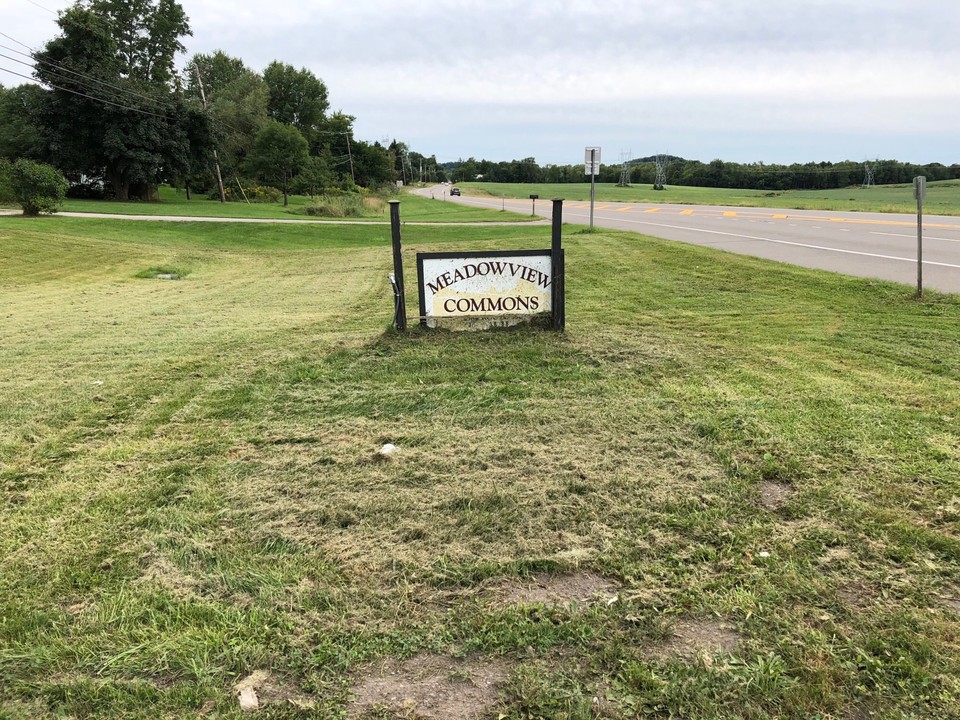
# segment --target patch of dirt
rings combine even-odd
[[[363,718],[370,711],[385,710],[403,718],[414,717],[420,720],[446,720],[453,718],[468,720],[487,716],[499,698],[499,690],[508,677],[508,669],[503,661],[474,658],[459,659],[433,655],[420,655],[403,662],[391,660],[361,676],[351,689],[354,699],[348,707],[348,718]]]
[[[713,619],[683,620],[673,628],[673,635],[662,645],[647,652],[647,657],[657,660],[674,659],[688,660],[701,659],[709,665],[713,656],[721,654],[731,654],[737,650],[742,640],[741,636],[732,626]]]
[[[858,610],[865,608],[873,604],[875,598],[875,594],[871,587],[865,582],[858,580],[854,580],[841,584],[837,589],[837,594],[843,605],[849,609]]]
[[[764,482],[760,489],[760,506],[767,511],[774,512],[779,510],[794,496],[795,490],[789,485],[781,483],[769,482]]]
[[[938,597],[938,605],[943,608],[954,613],[960,614],[960,588],[949,588],[944,590],[944,594]]]
[[[252,690],[256,695],[260,707],[291,705],[295,707],[308,709],[314,707],[316,703],[311,697],[300,692],[298,688],[288,683],[283,682],[267,670],[256,670],[242,680],[234,686],[234,695],[239,696],[241,692]]]
[[[549,606],[554,605],[588,605],[595,602],[607,602],[617,597],[618,588],[600,576],[585,572],[571,574],[557,575],[539,574],[528,580],[512,582],[502,588],[502,603],[506,605],[527,604],[537,603]]]

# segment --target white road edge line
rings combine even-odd
[[[834,248],[762,237],[680,226],[631,220],[622,220],[629,223],[655,227],[662,227],[672,229],[738,238],[791,246],[801,247],[845,254],[878,258],[905,262],[916,263],[916,258],[908,258]],[[960,269],[960,265],[923,260],[924,265],[947,267]]]

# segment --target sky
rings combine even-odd
[[[621,158],[668,154],[694,159],[776,163],[890,159],[919,163],[960,163],[960,0],[644,0],[275,0],[271,3],[242,0],[181,0],[194,34],[184,40],[188,56],[220,49],[258,71],[274,60],[310,69],[327,84],[332,108],[356,116],[355,136],[370,141],[398,138],[416,151],[444,162],[470,157],[499,161],[533,157],[541,164],[582,164],[585,146],[600,146],[603,164],[619,163]],[[0,0],[0,27],[6,35],[34,49],[58,34],[55,12],[72,4],[56,0]],[[0,82],[8,88],[25,81],[0,69]],[[0,57],[0,67],[28,74],[30,69]],[[24,50],[7,37],[0,44]]]

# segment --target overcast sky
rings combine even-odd
[[[369,141],[396,138],[442,162],[471,156],[500,161],[534,156],[540,163],[582,163],[585,145],[601,146],[603,163],[614,163],[628,150],[635,158],[662,152],[700,160],[781,162],[889,158],[915,162],[960,163],[960,0],[606,0],[274,0],[182,0],[194,34],[185,40],[189,55],[221,49],[260,71],[273,59],[312,70],[328,85],[332,107],[356,116],[356,136]],[[2,32],[35,49],[58,33],[54,12],[71,4],[54,0],[0,0]],[[8,87],[25,81],[0,70],[0,83]],[[0,67],[22,71],[22,67],[0,57]],[[0,37],[0,44],[20,48],[8,39]]]

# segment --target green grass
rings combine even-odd
[[[191,200],[187,200],[184,191],[161,185],[158,202],[128,202],[67,199],[60,209],[69,212],[159,216],[251,218],[282,219],[322,219],[309,217],[302,211],[313,203],[311,198],[304,196],[290,196],[289,207],[285,208],[282,203],[251,203],[235,202],[223,203],[195,194]],[[401,216],[404,221],[431,222],[451,222],[530,221],[529,215],[484,209],[472,208],[454,203],[438,203],[410,193],[403,193],[395,198],[401,201]],[[376,209],[370,210],[360,217],[335,219],[389,222],[389,208],[384,202]]]
[[[906,286],[847,278],[620,232],[567,233],[568,332],[396,333],[386,330],[391,314],[389,232],[370,226],[257,226],[15,217],[0,221],[0,718],[242,717],[232,687],[256,669],[271,672],[274,693],[265,718],[340,717],[359,678],[373,664],[429,653],[479,658],[503,668],[506,678],[490,718],[759,718],[956,717],[960,699],[960,301],[937,293],[915,302]],[[415,288],[413,254],[417,249],[546,247],[549,227],[406,228],[407,288]],[[505,605],[505,591],[524,578],[588,571],[619,586],[617,603]],[[690,624],[705,630],[721,622],[740,639],[734,652],[679,658],[663,651],[672,631]],[[136,276],[157,267],[189,273],[177,283]],[[375,450],[388,441],[400,448],[390,461],[378,461]],[[395,709],[367,717],[414,717],[412,710]],[[774,490],[785,502],[765,508],[760,498]]]
[[[676,186],[667,186],[664,191],[654,191],[649,184],[636,184],[625,189],[610,183],[596,185],[596,199],[601,201],[664,204],[719,205],[751,207],[846,211],[916,213],[916,206],[911,185],[894,185],[814,191],[779,191],[775,192]],[[488,194],[495,197],[526,198],[531,194],[539,194],[541,198],[563,198],[569,200],[587,201],[590,197],[590,184],[521,184],[472,182],[457,184],[469,194]],[[923,212],[936,215],[960,215],[960,181],[928,182],[928,191]]]

